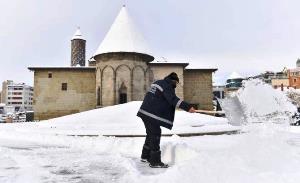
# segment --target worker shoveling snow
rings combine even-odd
[[[162,160],[171,166],[167,169],[152,169],[146,164],[139,163],[140,151],[144,142],[144,138],[125,138],[105,137],[100,134],[145,134],[142,123],[135,115],[142,102],[135,102],[103,108],[36,123],[16,123],[0,125],[0,151],[2,155],[0,159],[0,182],[29,182],[33,183],[48,182],[58,182],[62,183],[77,182],[129,182],[134,183],[171,182],[176,183],[187,182],[191,183],[204,182],[214,183],[225,182],[236,183],[245,182],[268,183],[281,182],[298,183],[300,178],[299,172],[300,166],[299,156],[300,152],[300,127],[293,126],[279,129],[266,127],[283,126],[268,122],[285,116],[285,120],[278,122],[288,122],[289,118],[296,109],[286,97],[285,93],[273,89],[257,80],[244,82],[244,88],[237,92],[234,99],[228,105],[229,113],[237,112],[241,117],[245,117],[244,121],[229,121],[247,125],[247,127],[257,127],[250,130],[242,127],[242,132],[248,133],[238,133],[234,135],[211,135],[187,137],[181,137],[177,135],[162,138]],[[230,126],[225,118],[219,118],[208,115],[186,113],[182,111],[176,111],[175,125],[172,133],[198,132],[204,130],[224,131],[225,125]],[[86,137],[70,136],[66,134],[99,134],[99,136]]]

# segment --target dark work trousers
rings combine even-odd
[[[146,129],[146,137],[144,145],[144,148],[149,149],[149,154],[150,152],[151,151],[160,151],[160,146],[161,130],[160,126],[155,122],[146,120],[147,119],[143,119],[144,124]]]

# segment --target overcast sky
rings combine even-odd
[[[94,53],[106,34],[122,6],[125,2],[129,13],[144,36],[158,61],[164,57],[171,62],[189,62],[191,68],[213,67],[219,69],[214,75],[215,82],[219,83],[225,80],[231,72],[236,71],[243,76],[260,73],[266,70],[281,71],[284,67],[293,68],[300,53],[300,0],[294,0],[153,0],[26,0],[0,0],[0,82],[9,79],[33,85],[33,73],[28,70],[27,66],[70,66],[70,40],[76,30],[77,25],[81,27],[82,32],[87,41],[87,59]]]

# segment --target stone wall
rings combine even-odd
[[[97,99],[101,107],[109,106],[121,103],[120,100],[121,88],[124,95],[125,92],[127,97],[127,102],[141,100],[143,100],[146,89],[146,84],[147,80],[146,76],[147,64],[147,60],[149,59],[146,55],[134,53],[111,53],[107,54],[104,54],[95,58],[97,71],[96,78],[96,87],[100,93],[96,95],[101,97]]]
[[[35,120],[43,120],[57,117],[93,109],[96,107],[95,73],[95,69],[86,70],[76,69],[64,69],[62,70],[35,70],[34,75],[34,114]],[[67,90],[65,91],[62,90],[62,83],[67,83]],[[48,78],[50,73],[52,74],[52,78]]]
[[[212,70],[198,69],[192,70],[194,69],[184,70],[184,96],[185,100],[189,102],[198,106],[198,109],[202,109],[211,110],[213,109],[212,101],[213,97],[212,80]]]
[[[150,69],[151,69],[153,73],[153,77],[154,81],[162,79],[168,75],[172,72],[176,72],[178,76],[180,81],[178,86],[177,86],[175,91],[177,96],[182,99],[184,100],[183,87],[184,89],[184,76],[183,71],[184,67],[180,65],[173,65],[167,64],[169,65],[160,64],[158,65],[150,65]]]

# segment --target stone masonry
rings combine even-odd
[[[185,70],[184,71],[184,96],[185,100],[195,105],[200,109],[212,110],[213,108],[212,101],[213,97],[212,88],[212,72],[216,70],[208,69],[187,69]]]
[[[66,115],[84,111],[88,110],[95,109],[96,105],[95,78],[95,68],[84,69],[60,68],[53,68],[42,69],[34,68],[34,88],[35,86],[34,95],[34,104],[35,120],[42,120]],[[62,90],[62,83],[67,83],[67,90],[65,91]],[[49,78],[49,75],[52,75],[52,78]]]
[[[147,64],[148,61],[151,60],[150,56],[142,54],[134,53],[110,53],[108,54],[104,54],[96,57],[96,86],[99,98],[97,99],[99,106],[106,106],[118,104],[120,103],[121,86],[127,97],[127,102],[132,101],[143,100],[143,99],[147,86],[149,86],[149,79],[148,75],[149,70]]]

